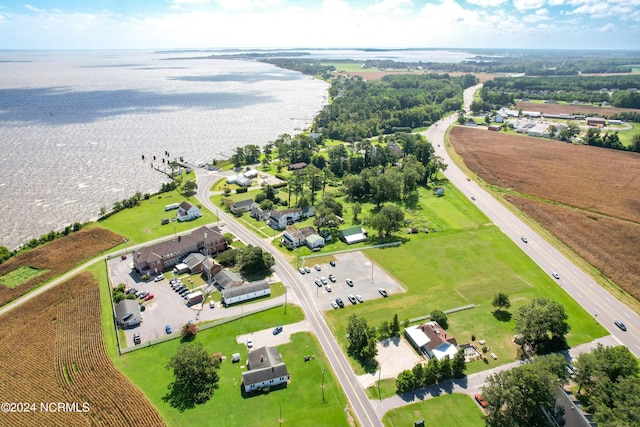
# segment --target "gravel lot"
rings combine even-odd
[[[314,267],[315,263],[313,257],[307,258],[305,265],[311,268],[311,272],[302,276],[301,280],[316,292],[316,303],[321,310],[332,310],[330,303],[339,297],[345,302],[345,309],[352,305],[347,298],[349,294],[362,296],[365,301],[383,297],[377,290],[381,287],[385,289],[389,295],[406,291],[401,285],[362,253],[358,251],[333,255],[337,266],[333,267],[326,263],[320,265],[321,270],[317,271]],[[328,293],[325,286],[319,287],[313,281],[324,276],[333,290]],[[335,284],[328,281],[329,274],[333,274],[337,277]],[[347,277],[355,283],[353,287],[348,286],[346,282]]]

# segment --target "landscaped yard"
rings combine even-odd
[[[186,200],[195,206],[201,205],[198,200],[192,197],[185,198],[177,190],[152,196],[149,200],[141,200],[139,206],[132,209],[125,209],[113,215],[106,219],[90,225],[92,227],[103,227],[128,238],[127,244],[137,244],[176,233],[180,234],[186,231],[203,225],[212,223],[216,221],[215,215],[204,208],[200,208],[201,217],[192,221],[181,222],[176,220],[164,225],[160,224],[162,219],[175,219],[177,210],[164,211],[167,204],[180,203]]]
[[[181,342],[177,339],[130,353],[117,359],[116,363],[151,400],[169,425],[209,425],[242,426],[247,425],[278,426],[281,413],[284,425],[307,426],[327,425],[334,426],[349,425],[345,408],[347,401],[339,385],[336,381],[315,338],[309,333],[299,333],[292,335],[292,343],[277,346],[292,378],[288,387],[265,394],[244,398],[241,394],[241,373],[246,362],[247,350],[245,345],[236,343],[236,336],[254,331],[272,328],[279,325],[297,322],[302,319],[302,312],[292,305],[284,316],[282,308],[276,308],[199,332],[196,341],[201,342],[210,353],[221,352],[228,358],[221,364],[219,386],[209,402],[181,413],[162,400],[167,391],[167,385],[173,380],[172,373],[164,367]],[[233,364],[230,356],[237,352],[241,354],[242,362]],[[327,368],[324,377],[325,402],[322,401],[322,390],[323,368]],[[305,355],[316,355],[310,361],[304,362]]]
[[[447,394],[431,399],[394,409],[386,413],[383,417],[383,422],[385,426],[411,426],[417,420],[425,420],[425,425],[434,425],[450,427],[481,427],[485,425],[482,416],[482,412],[478,406],[470,396],[455,393],[453,394]]]

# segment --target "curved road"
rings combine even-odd
[[[590,276],[585,273],[523,222],[474,181],[468,181],[465,173],[453,163],[445,148],[444,136],[446,129],[456,121],[457,117],[451,116],[440,121],[437,126],[433,126],[423,134],[434,144],[436,154],[444,158],[448,166],[444,174],[457,188],[470,198],[474,196],[476,205],[510,238],[535,262],[550,275],[556,271],[559,275],[558,284],[573,298],[589,312],[621,343],[628,347],[635,356],[640,358],[640,317],[601,286]],[[465,106],[470,105],[472,94],[479,86],[465,89]],[[614,320],[622,320],[629,329],[625,332],[615,326]],[[529,243],[523,243],[521,236],[527,236]]]
[[[367,426],[383,426],[352,368],[326,323],[322,314],[314,302],[308,288],[298,281],[299,272],[293,268],[283,254],[273,248],[271,238],[261,239],[243,226],[238,224],[233,217],[222,211],[211,202],[209,189],[213,183],[221,178],[220,174],[206,172],[200,168],[193,168],[196,170],[198,191],[196,196],[205,207],[218,215],[226,224],[226,228],[247,244],[260,247],[273,255],[276,262],[274,270],[283,281],[287,289],[293,289],[299,300],[311,327],[327,357],[327,361],[333,370],[347,397],[353,411],[352,416],[357,419],[360,425]]]

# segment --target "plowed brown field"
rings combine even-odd
[[[82,273],[67,282],[44,293],[28,305],[24,304],[0,317],[0,394],[4,402],[28,403],[29,412],[3,412],[0,416],[0,425],[7,426],[162,426],[164,422],[157,411],[143,393],[115,368],[106,351],[101,326],[101,313],[98,283],[90,273]],[[58,403],[69,404],[64,411],[58,408]],[[43,410],[41,403],[45,404],[45,409],[53,407],[54,412]]]
[[[82,261],[93,257],[122,243],[123,237],[108,230],[94,227],[81,230],[37,248],[20,254],[0,265],[0,277],[19,268],[25,266],[48,270],[48,271],[14,288],[10,288],[0,283],[0,306],[5,304],[23,295],[47,281],[71,269]]]
[[[572,115],[577,114],[600,116],[606,117],[623,112],[639,112],[635,109],[610,107],[601,107],[580,105],[562,104],[551,104],[522,102],[517,102],[515,108],[517,110],[540,112],[551,114],[567,114]]]
[[[538,222],[560,240],[595,267],[600,270],[636,298],[640,299],[640,228],[640,154],[587,146],[578,146],[560,142],[457,126],[451,130],[449,137],[457,153],[461,155],[466,166],[486,182],[511,191],[506,199]]]

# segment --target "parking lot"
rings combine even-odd
[[[315,263],[313,257],[306,258],[305,266],[310,268],[310,273],[301,275],[301,279],[308,287],[309,292],[315,292],[317,305],[322,310],[332,310],[331,302],[340,297],[344,303],[344,309],[348,309],[353,303],[349,302],[348,295],[360,295],[366,305],[366,301],[383,297],[377,289],[384,288],[389,295],[405,292],[401,285],[369,259],[361,252],[351,252],[334,255],[335,266],[325,263],[319,265],[321,270],[317,271],[314,267]],[[331,292],[328,292],[326,286],[317,286],[314,281],[324,276],[331,288]],[[331,273],[336,277],[335,283],[328,280]],[[346,283],[346,279],[350,279],[353,283],[352,287]]]
[[[152,280],[144,282],[133,268],[133,264],[129,256],[125,261],[118,257],[107,261],[111,281],[114,287],[122,283],[128,288],[132,287],[140,291],[147,291],[154,295],[153,299],[144,303],[145,309],[142,313],[143,321],[140,326],[130,329],[124,329],[127,341],[126,346],[133,345],[133,332],[139,333],[142,342],[158,338],[166,334],[165,329],[166,325],[170,325],[173,332],[178,332],[187,321],[196,319],[200,310],[201,305],[191,308],[186,306],[186,300],[172,290],[168,280],[174,276],[170,273],[165,274],[166,279],[156,282]],[[209,310],[207,306],[202,310]]]

